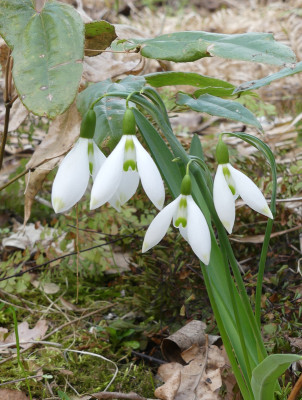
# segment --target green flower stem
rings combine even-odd
[[[243,354],[243,356],[245,361],[245,365],[247,373],[246,382],[250,382],[252,375],[252,373],[250,361],[245,341],[241,323],[240,323],[238,307],[236,301],[234,294],[234,289],[230,271],[228,267],[228,258],[224,247],[222,245],[221,249],[224,260],[224,264],[227,269],[227,270],[225,274],[227,279],[228,289],[229,291],[235,318],[236,325]]]
[[[135,91],[131,93],[127,96],[126,101],[126,108],[129,108],[129,102],[131,97],[135,94],[140,94],[140,93],[139,91]]]
[[[26,383],[30,400],[32,400],[32,396],[31,391],[25,370],[21,360],[20,350],[20,346],[18,328],[18,323],[17,321],[15,309],[13,307],[9,307],[9,311],[11,312],[13,316],[14,328],[16,340],[17,357],[17,361],[20,369],[21,369],[22,373],[25,378]]]
[[[273,220],[269,219],[267,223],[264,240],[261,252],[257,281],[255,300],[255,315],[256,321],[260,329],[261,317],[261,304],[262,286],[265,267],[266,260],[270,237],[272,229],[273,224]]]
[[[244,400],[253,400],[251,389],[248,388],[233,352],[232,346],[230,340],[224,327],[223,321],[220,314],[219,309],[215,301],[215,297],[212,291],[211,283],[208,274],[207,270],[204,264],[201,262],[201,266],[208,294],[215,317],[219,331],[221,335],[233,372],[236,377],[237,382]]]
[[[224,228],[219,219],[213,204],[212,194],[210,192],[203,175],[197,165],[192,166],[192,171],[196,180],[201,183],[200,188],[201,198],[203,198],[203,207],[208,209],[211,213],[215,224],[217,228],[221,247],[225,247],[226,255],[230,262],[239,291],[239,295],[257,344],[259,362],[265,357],[266,353],[260,331],[253,312],[236,259],[235,258],[231,246]],[[170,123],[165,112],[155,106],[147,99],[141,95],[134,94],[131,99],[135,103],[144,108],[159,125],[167,140],[175,156],[180,158],[185,166],[189,162],[190,158],[181,145],[173,133]],[[219,311],[217,306],[213,306],[213,311],[220,321],[218,326],[222,334],[223,340],[230,343],[223,325],[223,321],[220,316]],[[128,93],[122,92],[106,93],[107,96],[127,98]],[[241,387],[247,385],[241,383],[240,387],[245,394],[245,399],[249,399],[249,390]],[[233,356],[232,345],[229,345],[227,351],[229,357]],[[238,375],[238,365],[237,368],[236,377],[239,381],[243,379],[240,371]],[[237,314],[237,320],[240,325],[240,318]],[[236,289],[232,281],[233,290]],[[207,284],[211,285],[210,280]],[[229,270],[225,272],[230,274]],[[154,97],[153,92],[151,97]],[[158,105],[158,100],[155,101]],[[236,308],[233,312],[236,313]],[[241,328],[244,329],[243,325]]]
[[[221,245],[226,249],[235,279],[238,286],[239,292],[241,296],[247,315],[257,343],[260,354],[258,354],[260,363],[267,355],[267,353],[264,345],[259,326],[256,321],[245,287],[242,278],[238,265],[236,258],[235,258],[230,244],[225,231],[223,227],[217,227],[218,231],[219,238]]]

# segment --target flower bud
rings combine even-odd
[[[96,123],[96,115],[94,110],[90,109],[89,109],[87,113],[84,116],[82,120],[80,131],[80,137],[88,139],[92,139],[94,135]]]
[[[225,164],[229,163],[229,154],[227,145],[223,142],[222,137],[220,134],[219,139],[216,149],[216,157],[218,164]]]
[[[183,179],[181,185],[181,194],[184,195],[190,195],[191,193],[191,179],[189,175],[190,174],[186,174]]]
[[[136,124],[134,115],[131,109],[127,108],[124,115],[123,120],[123,134],[128,135],[135,135],[136,131]]]

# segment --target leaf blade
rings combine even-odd
[[[84,26],[80,17],[73,8],[65,4],[48,1],[40,13],[35,13],[28,19],[28,12],[24,18],[22,35],[17,38],[13,36],[13,50],[12,55],[14,59],[13,77],[17,91],[25,107],[37,115],[45,115],[52,118],[64,112],[70,105],[76,96],[82,73]],[[32,11],[32,7],[27,7]]]
[[[258,365],[253,370],[251,383],[253,392],[256,400],[274,400],[274,392],[278,377],[289,367],[292,362],[296,361],[301,360],[302,357],[298,355],[288,354],[272,354],[266,358]]]
[[[296,60],[295,55],[291,49],[285,45],[275,41],[272,34],[251,32],[242,34],[228,34],[212,33],[200,31],[189,31],[170,34],[161,35],[152,39],[130,39],[126,41],[118,41],[113,44],[113,49],[119,50],[122,49],[126,51],[137,48],[140,50],[142,56],[149,58],[178,62],[188,62],[195,61],[204,57],[217,56],[225,58],[256,62],[260,62],[275,65],[283,65],[286,63],[294,63]]]
[[[183,93],[179,93],[177,103],[179,105],[185,105],[191,108],[192,110],[200,112],[205,112],[209,114],[227,118],[230,119],[239,121],[256,127],[257,129],[262,130],[262,127],[260,123],[251,112],[239,103],[233,101],[222,99],[218,97],[207,94],[202,95],[195,99],[190,96]]]

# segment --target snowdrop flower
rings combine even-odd
[[[227,147],[220,137],[216,151],[218,166],[214,181],[213,192],[214,205],[217,213],[226,230],[227,230],[231,235],[235,219],[235,200],[240,196],[247,205],[254,210],[272,219],[274,218],[269,207],[262,193],[252,180],[244,174],[233,167],[229,162],[229,156]]]
[[[57,172],[52,188],[52,196],[51,194],[52,205],[56,213],[61,213],[67,211],[81,199],[87,188],[90,175],[94,178],[106,158],[91,137],[93,136],[95,125],[95,115],[85,115],[81,127],[81,135],[69,153],[65,157],[61,163]]]
[[[136,125],[133,113],[130,109],[127,109],[124,116],[123,125],[123,135],[116,147],[108,157],[100,169],[97,175],[92,188],[91,197],[90,208],[94,209],[101,206],[109,201],[112,206],[118,211],[120,211],[120,206],[127,202],[133,196],[137,189],[139,182],[141,178],[142,185],[147,195],[151,201],[158,209],[162,208],[165,197],[164,185],[160,174],[154,161],[135,136]]]
[[[181,194],[158,214],[151,223],[146,233],[143,244],[142,252],[146,252],[161,241],[167,231],[173,219],[173,225],[178,228],[182,236],[190,245],[196,255],[205,265],[209,264],[211,248],[211,237],[208,225],[203,214],[191,196],[191,181],[189,176],[187,173],[182,181],[181,190]]]

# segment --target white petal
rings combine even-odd
[[[123,168],[124,154],[125,136],[122,137],[120,141],[112,152],[104,162],[97,175],[94,181],[91,193],[90,209],[94,209],[101,206],[111,199],[117,190],[121,181]]]
[[[133,196],[137,189],[139,182],[139,175],[137,171],[127,170],[129,171],[122,171],[122,178],[119,186],[116,192],[113,197],[109,200],[110,204],[118,211],[120,211],[120,206],[124,204]]]
[[[147,195],[151,201],[158,209],[162,209],[164,203],[165,197],[165,191],[163,181],[156,165],[152,158],[148,153],[143,147],[135,136],[131,136],[135,145],[136,151],[136,158],[138,171],[141,179],[142,185]]]
[[[188,242],[188,238],[187,225],[184,229],[183,227],[180,223],[178,230],[179,228],[179,231],[182,237]]]
[[[225,179],[223,172],[223,165],[219,164],[217,170],[214,181],[213,192],[213,197],[215,208],[219,218],[224,226],[228,233],[232,233],[232,231],[235,219],[235,199]]]
[[[210,260],[211,246],[211,238],[209,228],[205,218],[202,212],[195,202],[191,196],[187,196],[188,212],[188,219],[187,228],[188,242],[196,255],[205,265],[208,265]]]
[[[236,185],[236,189],[241,197],[248,206],[254,210],[272,219],[274,218],[265,199],[260,189],[256,186],[254,182],[243,173],[237,170],[229,164],[228,165],[229,170]]]
[[[161,211],[159,213],[153,220],[150,225],[145,235],[144,241],[143,243],[142,252],[146,252],[161,241],[168,229],[171,222],[172,218],[176,211],[180,200],[181,196],[179,196]]]
[[[105,162],[106,158],[105,156],[94,141],[93,142],[93,156],[92,160],[93,166],[92,175],[94,181],[95,179],[97,174],[104,162]]]
[[[85,192],[88,184],[90,174],[89,171],[88,146],[88,140],[83,138],[79,138],[72,150],[67,154],[61,163],[57,172],[52,188],[52,194],[51,198],[53,207],[56,213],[65,212],[78,202],[81,199]]]

